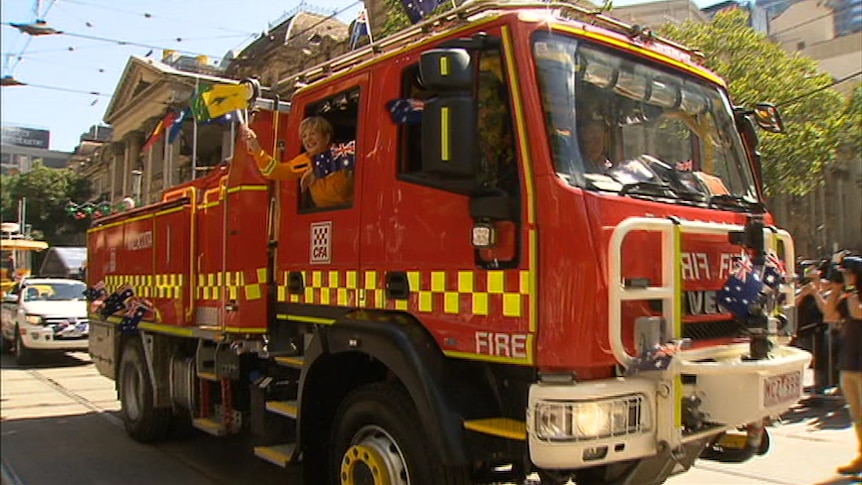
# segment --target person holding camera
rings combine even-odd
[[[840,474],[862,474],[862,304],[860,300],[858,285],[862,282],[862,257],[842,256],[835,260],[827,276],[829,295],[825,299],[813,282],[806,285],[804,291],[813,295],[824,316],[826,322],[841,322],[841,348],[839,354],[840,386],[848,406],[857,438],[857,456],[850,464],[837,468]]]

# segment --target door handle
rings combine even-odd
[[[408,299],[410,292],[409,283],[406,272],[388,272],[386,275],[386,297],[392,299]]]
[[[290,271],[288,274],[288,292],[291,294],[302,294],[304,290],[304,283],[302,273],[298,271]]]

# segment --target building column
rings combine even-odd
[[[122,192],[120,172],[122,169],[125,158],[125,143],[121,142],[113,143],[112,153],[109,170],[110,201],[117,202],[123,197]]]
[[[131,196],[133,189],[132,184],[133,182],[132,171],[139,169],[138,164],[138,160],[141,149],[144,142],[142,133],[138,131],[132,131],[125,137],[126,147],[124,162],[124,170],[122,176],[123,197]]]

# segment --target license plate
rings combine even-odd
[[[795,401],[800,398],[802,390],[802,377],[800,371],[795,371],[781,375],[767,378],[764,382],[764,407],[768,407],[788,401]]]

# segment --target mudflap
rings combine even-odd
[[[736,430],[724,432],[710,440],[701,454],[701,458],[714,461],[729,463],[739,463],[747,461],[756,455],[764,455],[769,448],[770,440],[768,433],[763,425],[751,424]]]
[[[678,450],[663,449],[654,456],[642,459],[632,463],[607,466],[603,477],[592,476],[585,482],[590,483],[611,483],[621,485],[658,485],[663,483],[671,476],[687,471],[701,454],[709,440],[705,439],[684,444]]]

